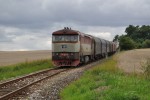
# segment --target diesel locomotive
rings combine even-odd
[[[95,60],[100,58],[105,57],[112,54],[116,52],[116,44],[113,42],[108,41],[103,39],[86,34],[83,33],[76,30],[72,30],[71,28],[65,27],[64,29],[56,31],[52,33],[52,61],[55,66],[77,66],[82,63],[87,63],[87,62]]]

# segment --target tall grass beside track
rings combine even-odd
[[[91,70],[87,71],[80,79],[74,82],[70,85],[65,88],[65,89],[61,91],[60,95],[62,99],[63,100],[150,100],[150,80],[149,80],[143,75],[134,75],[136,74],[129,75],[128,73],[128,75],[119,70],[116,66],[117,64],[116,60],[114,60],[114,56],[113,58],[109,58],[104,61],[103,63],[98,65]]]
[[[47,60],[40,60],[29,62],[26,61],[25,63],[15,64],[17,65],[2,66],[0,68],[0,80],[4,80],[10,78],[23,75],[31,73],[37,71],[48,68],[51,68],[52,67],[52,63],[50,59],[45,59]]]

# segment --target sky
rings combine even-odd
[[[101,38],[112,41],[115,35],[125,34],[125,28],[130,25],[150,25],[150,0],[0,0],[0,51],[13,51],[36,50],[52,50],[51,46],[52,32],[62,29],[65,27],[70,27],[75,30]]]

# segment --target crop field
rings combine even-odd
[[[4,66],[14,64],[25,62],[38,60],[45,59],[51,59],[51,50],[40,50],[36,51],[0,51],[0,66]]]
[[[150,49],[134,49],[136,50],[131,50],[122,52],[117,58],[119,59],[117,59],[118,63],[118,67],[124,71],[124,72],[129,73],[141,73],[143,71],[142,66],[145,64],[147,60],[150,60]]]

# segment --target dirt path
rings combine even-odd
[[[131,50],[123,52],[122,53],[118,55],[118,67],[124,71],[128,73],[130,73],[134,72],[138,73],[142,72],[142,68],[141,65],[147,61],[149,58],[150,60],[150,49],[134,49],[136,50]]]
[[[14,64],[22,62],[29,61],[44,59],[50,59],[51,57],[51,51],[49,50],[39,50],[37,51],[0,51],[0,66],[11,65],[9,64]]]

